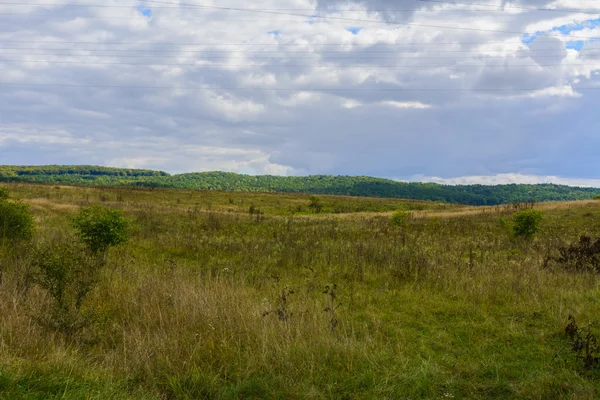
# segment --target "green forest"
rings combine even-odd
[[[484,185],[459,185],[453,186],[430,183],[399,182],[393,180],[363,176],[340,176],[318,175],[302,177],[265,176],[255,176],[221,172],[190,173],[173,175],[160,171],[113,168],[93,166],[0,166],[0,182],[25,182],[51,184],[98,186],[132,186],[164,188],[258,192],[306,193],[424,200],[473,205],[493,205],[529,201],[560,201],[592,199],[600,194],[600,188],[583,188],[549,184],[526,185],[522,184],[514,184],[490,186]]]

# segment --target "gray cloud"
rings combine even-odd
[[[163,169],[174,172],[222,169],[241,172],[365,174],[401,178],[420,176],[451,177],[504,174],[519,174],[597,178],[598,121],[594,118],[600,92],[588,89],[599,84],[598,43],[586,44],[580,52],[565,49],[565,38],[540,37],[528,45],[520,44],[520,34],[493,33],[486,30],[523,32],[571,23],[574,16],[537,12],[484,13],[438,11],[429,3],[383,1],[354,3],[356,11],[340,13],[348,4],[319,0],[319,15],[481,29],[477,31],[427,28],[394,24],[353,23],[337,20],[180,8],[154,8],[150,19],[141,14],[138,2],[107,2],[131,8],[35,7],[0,7],[0,81],[17,85],[0,85],[0,164],[86,163]],[[310,1],[271,2],[262,3],[261,8],[312,8]],[[522,6],[546,6],[550,1],[527,1]],[[375,11],[401,8],[411,10],[401,13]],[[356,35],[347,30],[351,27],[363,27]],[[27,18],[2,13],[28,13]],[[244,2],[234,1],[231,6],[246,7]]]
[[[364,9],[382,18],[383,20],[393,22],[403,22],[408,21],[416,10],[424,6],[426,3],[412,2],[401,2],[390,0],[378,0],[360,1],[349,3],[344,1],[332,0],[318,0],[318,9],[324,11],[340,9]],[[349,5],[353,5],[355,7],[349,7]]]

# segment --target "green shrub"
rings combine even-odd
[[[19,240],[26,240],[32,238],[34,227],[33,217],[29,210],[29,205],[22,203],[13,203],[6,200],[0,200],[0,239]]]
[[[80,240],[87,245],[94,254],[104,253],[111,247],[126,243],[128,240],[128,232],[129,224],[120,210],[111,209],[99,206],[94,206],[82,209],[78,215],[73,220],[73,226],[78,233]]]
[[[600,200],[600,195],[598,195],[594,197],[594,200]]]
[[[412,213],[405,211],[399,210],[393,213],[391,221],[394,226],[402,227],[407,225],[407,221],[410,217]]]
[[[5,200],[9,198],[9,190],[7,188],[1,187],[0,188],[0,200]]]
[[[309,199],[309,207],[313,209],[316,213],[320,213],[322,210],[324,206],[322,203],[320,198],[316,196],[311,196]]]
[[[515,236],[523,237],[528,238],[532,238],[539,231],[541,222],[543,218],[543,212],[539,210],[528,209],[515,213],[513,216],[513,222],[512,231]]]

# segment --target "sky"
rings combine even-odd
[[[0,0],[0,164],[28,165],[77,164],[156,169],[174,173],[222,170],[250,174],[295,175],[321,174],[374,176],[407,181],[428,181],[453,184],[552,183],[600,187],[600,5],[597,0],[463,0],[459,1],[405,0],[336,1],[330,0],[180,0],[148,1],[122,0]]]

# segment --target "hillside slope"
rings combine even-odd
[[[463,185],[453,186],[430,183],[409,183],[364,176],[339,176],[317,175],[304,177],[254,176],[222,172],[210,172],[173,175],[160,171],[124,169],[90,166],[0,166],[0,182],[26,182],[98,186],[137,186],[187,189],[262,192],[306,193],[414,199],[466,204],[471,205],[493,205],[533,200],[538,201],[557,201],[590,199],[600,194],[600,188],[583,188],[549,184],[528,185],[516,184],[491,186],[481,185]]]

